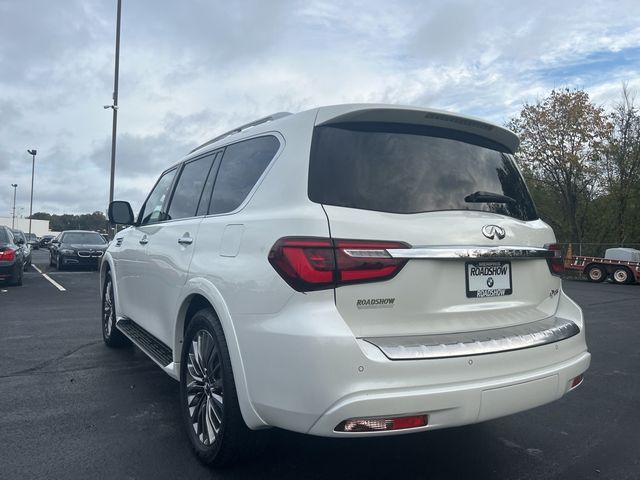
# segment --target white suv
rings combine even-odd
[[[405,433],[474,423],[518,412],[558,399],[580,383],[589,365],[582,312],[562,291],[563,260],[552,229],[540,220],[513,157],[519,141],[511,131],[476,119],[420,108],[377,105],[345,105],[320,108],[296,114],[277,114],[245,125],[203,144],[162,174],[135,219],[129,203],[113,202],[108,210],[111,222],[132,225],[116,235],[103,259],[101,269],[103,335],[107,346],[134,343],[180,384],[182,416],[198,458],[219,466],[235,459],[250,431],[272,426],[320,436],[351,437]]]

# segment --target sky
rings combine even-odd
[[[203,142],[238,125],[280,111],[297,112],[324,105],[344,103],[389,103],[435,108],[477,116],[502,125],[519,112],[524,104],[536,102],[555,88],[584,88],[595,103],[610,110],[620,98],[623,82],[634,92],[640,92],[640,9],[636,0],[603,1],[411,0],[316,1],[312,0],[122,0],[117,146],[114,199],[129,200],[137,211],[161,172]],[[16,183],[16,216],[29,215],[32,158],[26,149],[37,149],[32,210],[57,214],[107,211],[111,152],[112,110],[102,108],[112,103],[115,50],[116,0],[0,0],[0,217],[11,217]]]

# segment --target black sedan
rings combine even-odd
[[[23,251],[20,244],[17,243],[22,240],[15,240],[10,228],[0,225],[0,280],[8,280],[11,284],[21,286],[23,281],[24,261],[25,261]]]
[[[91,231],[73,230],[61,232],[55,239],[51,241],[49,246],[50,256],[50,266],[56,266],[57,270],[61,270],[68,266],[85,266],[98,267],[100,260],[108,245],[99,233]]]
[[[49,245],[51,241],[55,238],[55,235],[50,235],[46,234],[48,235],[43,235],[39,241],[39,247],[45,248],[49,248]]]

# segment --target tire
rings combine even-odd
[[[55,266],[55,264],[53,260],[53,258],[50,253],[49,264],[50,268],[51,267]]]
[[[185,334],[181,358],[180,403],[182,418],[193,450],[200,461],[208,465],[218,467],[226,466],[238,460],[248,441],[251,433],[244,422],[241,414],[228,350],[223,330],[219,321],[212,309],[207,308],[197,312],[192,318]]]
[[[18,269],[18,273],[15,276],[15,280],[13,277],[10,283],[11,285],[18,286],[22,286],[23,284],[23,278],[24,266]]]
[[[116,319],[116,315],[112,280],[110,273],[106,273],[102,294],[101,308],[102,330],[103,339],[106,345],[113,348],[116,348],[130,345],[131,341],[115,327]]]
[[[633,277],[631,272],[625,267],[617,267],[614,271],[611,277],[614,283],[621,284],[628,284],[633,281]]]
[[[64,268],[64,266],[63,261],[60,255],[57,255],[56,258],[56,267],[58,271],[62,271]]]
[[[602,267],[598,265],[592,265],[586,270],[586,275],[589,281],[598,283],[603,282],[607,278],[607,274],[606,270]]]

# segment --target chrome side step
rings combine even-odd
[[[377,347],[391,360],[406,360],[448,358],[504,352],[523,349],[553,343],[570,338],[580,332],[579,327],[572,321],[556,317],[550,317],[545,319],[521,325],[487,330],[449,334],[440,334],[416,336],[361,338]]]
[[[116,322],[116,327],[136,345],[159,365],[164,368],[173,362],[172,350],[165,344],[131,320],[126,318],[122,318]]]

